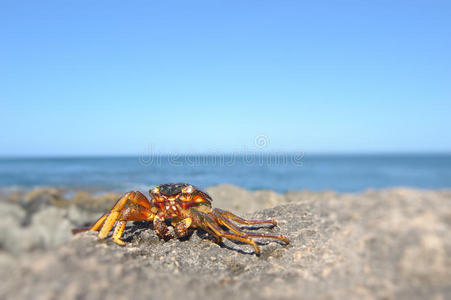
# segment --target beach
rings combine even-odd
[[[241,299],[445,299],[451,296],[451,190],[427,190],[408,188],[369,189],[358,193],[318,192],[305,190],[280,193],[270,190],[251,191],[232,185],[217,185],[205,189],[213,198],[213,206],[229,210],[243,217],[261,219],[272,218],[278,221],[278,226],[273,228],[263,226],[258,232],[285,234],[290,240],[290,245],[261,239],[262,255],[257,258],[252,247],[225,239],[222,244],[215,243],[207,233],[198,231],[186,239],[160,240],[147,222],[128,223],[123,239],[130,243],[120,248],[109,239],[99,242],[92,231],[72,236],[69,229],[90,224],[111,207],[120,195],[117,191],[92,194],[86,190],[72,193],[69,200],[67,191],[55,188],[38,188],[26,191],[3,192],[0,201],[0,280],[0,299],[95,299],[112,297],[116,299],[182,298]]]

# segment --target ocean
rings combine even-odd
[[[305,189],[317,191],[326,190],[333,190],[341,192],[356,192],[365,190],[401,186],[428,189],[451,188],[451,154],[398,155],[313,155],[276,154],[272,155],[204,155],[133,157],[91,157],[37,158],[0,158],[0,187],[27,188],[50,186],[69,189],[112,190],[121,192],[136,189],[145,191],[152,186],[169,182],[188,182],[202,188],[225,183],[231,183],[251,190],[270,189],[280,192]]]

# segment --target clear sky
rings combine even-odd
[[[137,155],[151,146],[155,152],[185,152],[238,151],[252,147],[256,136],[263,135],[268,138],[267,151],[344,152],[406,152],[451,151],[451,1],[141,1],[13,1],[1,0],[0,6],[0,155]]]

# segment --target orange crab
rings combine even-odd
[[[105,239],[115,224],[112,240],[117,244],[122,246],[126,244],[121,237],[128,221],[153,221],[154,229],[158,236],[166,240],[173,237],[166,223],[167,219],[172,226],[176,237],[181,238],[187,235],[190,229],[199,228],[211,234],[219,244],[225,238],[253,245],[256,254],[260,255],[260,248],[252,238],[260,238],[277,239],[289,245],[289,241],[284,235],[274,235],[259,233],[245,232],[231,221],[244,225],[267,224],[277,225],[276,220],[246,220],[227,211],[211,207],[212,200],[209,195],[192,185],[185,183],[171,183],[160,185],[150,190],[151,202],[147,199],[145,195],[138,191],[128,192],[119,199],[109,213],[102,216],[91,227],[72,229],[73,233],[89,230],[98,231],[98,239]]]

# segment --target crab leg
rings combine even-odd
[[[110,232],[121,213],[124,207],[128,200],[130,200],[131,196],[135,196],[130,192],[128,193],[127,193],[118,200],[111,210],[102,227],[99,232],[98,237],[99,239],[103,239],[107,237],[108,233]]]
[[[274,235],[261,233],[257,233],[247,232],[243,231],[232,223],[225,217],[216,211],[213,211],[213,215],[217,222],[225,226],[233,232],[239,235],[244,235],[242,236],[261,238],[273,239],[277,239],[282,241],[286,244],[289,244],[289,239],[282,235]]]
[[[190,230],[190,227],[192,223],[192,219],[190,218],[186,218],[177,222],[173,222],[172,225],[173,226],[175,235],[179,238],[182,238],[188,234]]]
[[[72,232],[76,233],[88,230],[99,231],[98,238],[102,239],[106,238],[116,222],[117,222],[113,235],[113,241],[120,245],[126,244],[120,239],[126,226],[127,221],[149,221],[153,220],[156,211],[152,208],[151,204],[145,196],[138,191],[134,192],[132,191],[123,195],[116,203],[111,210],[109,214],[105,214],[96,221],[93,226],[89,227],[73,229]],[[126,204],[129,204],[127,209],[125,209]]]
[[[198,214],[200,220],[199,224],[194,224],[208,232],[213,232],[217,240],[221,240],[222,237],[232,240],[236,240],[253,246],[256,253],[256,255],[260,255],[260,249],[256,242],[250,238],[245,236],[229,232],[224,231],[215,221],[211,216],[203,212],[195,211],[196,214]]]
[[[127,221],[151,221],[154,219],[154,215],[152,211],[148,212],[149,211],[140,211],[135,208],[129,208],[125,210],[123,209],[121,214],[114,228],[112,239],[115,243],[123,247],[126,243],[119,238],[121,238],[127,223]]]
[[[232,220],[238,223],[247,225],[266,224],[271,224],[275,226],[278,224],[275,220],[247,220],[236,215],[229,211],[226,211],[221,209],[215,208],[213,211],[218,213],[223,216]]]
[[[122,221],[118,221],[115,227],[112,239],[115,243],[119,245],[124,246],[126,243],[120,239],[122,235],[126,225],[127,221],[123,220]]]
[[[150,210],[151,206],[150,202],[147,199],[143,194],[138,191],[134,192],[133,191],[127,193],[119,199],[111,210],[102,227],[98,235],[99,239],[103,239],[107,237],[108,234],[111,230],[117,220],[123,213],[124,206],[130,201],[130,203],[143,207]],[[153,215],[151,212],[147,219],[153,219]],[[121,220],[126,222],[128,220],[125,215]],[[119,230],[118,232],[124,232]]]
[[[72,229],[71,231],[73,234],[85,231],[99,231],[103,224],[104,224],[105,220],[108,216],[108,214],[105,214],[99,218],[91,227],[84,227]]]

